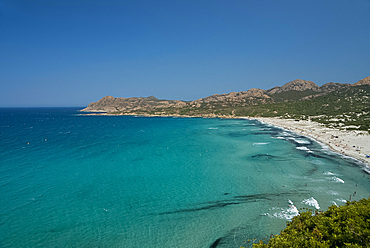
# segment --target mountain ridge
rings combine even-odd
[[[96,102],[91,103],[80,111],[87,112],[104,112],[114,114],[128,114],[137,115],[144,114],[169,115],[173,114],[180,115],[185,115],[181,112],[188,112],[188,115],[203,115],[207,116],[214,114],[211,110],[215,109],[235,107],[242,107],[253,106],[263,104],[271,104],[281,102],[285,102],[301,100],[306,100],[321,96],[353,86],[370,85],[370,77],[366,77],[353,84],[345,84],[329,82],[319,87],[313,82],[300,79],[293,80],[281,86],[277,86],[267,90],[252,88],[246,91],[225,93],[212,95],[192,101],[170,100],[160,100],[153,96],[145,97],[116,98],[112,96],[106,96]],[[198,108],[207,111],[196,111]]]

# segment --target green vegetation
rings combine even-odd
[[[273,95],[273,99],[277,102],[286,101],[296,101],[308,96],[317,95],[318,93],[313,91],[313,90],[298,91],[290,90],[292,91],[287,91],[279,93],[277,93]]]
[[[337,207],[333,205],[326,212],[318,212],[312,213],[312,211],[303,212],[299,215],[294,217],[284,230],[278,235],[272,237],[266,244],[262,241],[252,246],[259,248],[267,247],[271,248],[296,247],[370,247],[370,198],[357,201],[349,202],[344,206]]]
[[[223,117],[236,117],[240,116],[261,117],[279,117],[297,119],[309,119],[326,125],[331,127],[370,131],[370,85],[348,87],[323,95],[315,94],[311,91],[291,91],[275,94],[271,100],[266,103],[261,103],[258,98],[246,103],[229,102],[231,103],[219,102],[215,102],[208,104],[203,104],[199,107],[192,107],[188,106],[180,109],[161,109],[166,114],[195,115],[213,115]],[[310,99],[300,100],[296,100],[310,95]]]
[[[329,93],[309,90],[300,91],[292,90],[273,94],[268,97],[262,97],[224,98],[220,100],[199,102],[194,104],[188,103],[181,107],[173,106],[160,106],[152,107],[152,102],[147,106],[140,109],[128,108],[124,111],[118,111],[110,114],[118,114],[122,113],[140,115],[169,115],[215,117],[239,117],[243,116],[256,117],[279,117],[295,119],[309,119],[324,124],[328,126],[342,129],[370,131],[370,85],[361,85],[359,86],[344,86]]]
[[[370,86],[367,85],[351,87],[338,91],[335,91],[326,95],[307,100],[303,100],[292,102],[287,102],[264,105],[264,110],[259,113],[262,116],[281,116],[298,119],[307,119],[309,116],[311,120],[333,127],[362,130],[369,131],[370,117]]]

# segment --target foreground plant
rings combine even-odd
[[[370,198],[351,202],[347,202],[345,206],[330,206],[327,211],[314,213],[310,210],[294,217],[284,230],[278,235],[272,237],[266,245],[262,240],[258,244],[254,244],[253,247],[327,247],[370,247]]]

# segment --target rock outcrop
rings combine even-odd
[[[345,87],[349,86],[349,84],[345,84],[337,83],[329,82],[331,83],[327,83],[321,86],[319,90],[324,93],[329,93],[334,91],[339,90]]]
[[[266,93],[266,91],[261,89],[251,88],[253,89],[251,89],[247,91],[237,92],[233,92],[225,94],[217,94],[204,98],[199,99],[191,102],[190,104],[206,103],[219,102],[225,101],[226,102],[245,102],[249,99],[258,98],[266,99],[270,98]]]
[[[354,84],[353,85],[353,86],[366,85],[370,85],[370,76],[368,77],[367,77],[359,81]]]
[[[186,106],[186,102],[178,100],[159,100],[153,96],[147,97],[118,98],[115,98],[111,96],[106,96],[96,102],[91,103],[84,109],[81,111],[92,112],[124,112],[128,113],[137,111],[142,112],[146,112],[153,111],[160,108],[170,108],[168,107],[181,108]]]
[[[297,79],[293,81],[287,83],[281,87],[275,87],[267,91],[267,94],[271,95],[284,92],[291,91],[307,91],[305,90],[319,91],[319,86],[316,85],[316,84],[311,81],[301,80],[302,79]]]

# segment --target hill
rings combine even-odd
[[[140,115],[145,115],[168,116],[167,115],[233,118],[245,116],[252,117],[274,117],[279,116],[287,118],[296,118],[303,119],[308,118],[334,127],[345,128],[349,128],[369,131],[370,121],[370,77],[367,77],[354,84],[343,84],[330,82],[319,87],[314,82],[299,79],[289,82],[280,87],[278,86],[268,90],[254,88],[246,91],[217,94],[189,102],[177,100],[159,100],[153,96],[147,97],[115,98],[111,96],[104,97],[98,101],[91,103],[81,111],[88,112],[105,112],[109,114]]]

